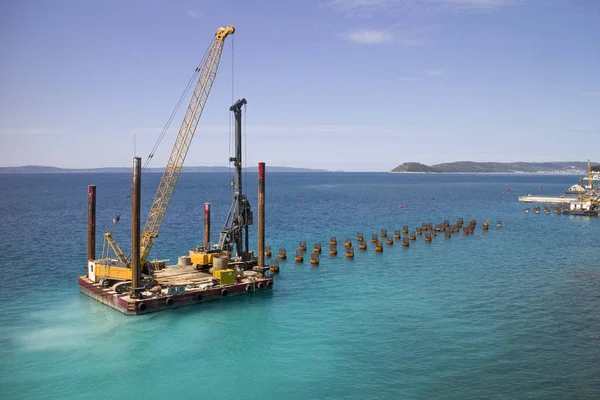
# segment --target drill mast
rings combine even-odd
[[[244,98],[231,105],[230,110],[234,113],[235,121],[235,156],[228,160],[234,164],[235,172],[233,183],[233,200],[223,228],[220,233],[219,241],[217,246],[220,250],[232,253],[235,244],[236,256],[245,261],[249,259],[249,243],[248,226],[253,224],[253,215],[250,204],[247,198],[243,193],[242,174],[242,107],[248,103]]]

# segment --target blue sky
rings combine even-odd
[[[386,171],[405,161],[432,163],[466,160],[483,161],[540,161],[597,159],[600,130],[600,7],[599,1],[479,0],[163,1],[50,1],[10,0],[0,3],[0,166],[45,165],[68,167],[129,166],[135,150],[144,160],[218,27],[233,24],[237,32],[226,41],[219,72],[185,165],[226,165],[229,154],[230,106],[237,98],[246,97],[247,166],[262,161],[272,165],[365,171]],[[178,115],[150,166],[164,167],[183,114]]]

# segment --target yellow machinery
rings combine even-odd
[[[594,195],[594,185],[593,174],[591,166],[591,162],[588,158],[588,162],[587,177],[588,183],[585,187],[585,191],[579,195],[578,200],[583,203],[589,202],[588,207],[593,207],[594,209],[597,207],[598,203],[597,195]]]
[[[192,264],[194,264],[201,268],[205,268],[211,266],[212,264],[213,257],[218,257],[223,255],[227,256],[229,254],[226,252],[220,251],[200,250],[192,249],[189,253]]]
[[[150,209],[140,240],[140,266],[144,267],[153,245],[157,238],[192,140],[217,73],[225,40],[227,36],[235,32],[235,28],[230,25],[218,29],[203,61],[198,69],[198,77],[184,118],[179,129],[175,142]],[[101,263],[108,264],[109,259],[103,257],[96,266],[96,271],[101,271],[103,275],[95,274],[95,280],[131,280],[131,270],[125,275],[120,267],[108,267]],[[130,266],[130,261],[120,248],[110,233],[104,235],[105,241],[115,253],[120,264],[126,267]]]
[[[128,264],[129,262],[123,251],[113,238],[111,233],[105,233],[104,236],[105,241],[113,251],[117,257],[120,262],[124,264]],[[104,247],[103,250],[102,259],[108,259],[108,248]]]
[[[213,271],[213,277],[218,280],[219,280],[219,284],[223,285],[228,284],[234,283],[236,280],[236,275],[234,270],[232,269],[226,269],[222,270],[217,270]]]
[[[594,189],[593,174],[590,161],[588,158],[588,170],[587,174],[588,184],[591,189]]]

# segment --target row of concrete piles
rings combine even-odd
[[[401,230],[394,230],[392,236],[388,235],[388,228],[382,228],[379,234],[373,233],[371,237],[371,242],[375,247],[375,252],[383,252],[384,244],[391,247],[396,242],[400,242],[403,247],[409,247],[411,242],[416,241],[417,237],[422,236],[426,243],[430,243],[435,236],[442,235],[447,239],[451,238],[453,234],[461,233],[464,235],[472,235],[477,225],[476,219],[472,219],[466,225],[463,218],[459,218],[454,224],[450,224],[449,220],[445,220],[437,225],[430,222],[424,222],[413,230],[409,229],[408,225],[404,225]],[[318,264],[323,247],[321,242],[315,242],[310,257],[310,264]],[[295,254],[294,260],[299,263],[304,262],[304,256],[307,251],[307,241],[301,240]],[[344,242],[345,254],[346,258],[353,258],[355,246],[351,238],[345,238]],[[278,249],[277,258],[272,258],[271,262],[271,266],[276,265],[278,270],[279,264],[278,260],[287,260],[287,253],[286,248],[282,247]],[[362,232],[358,231],[356,239],[356,244],[359,250],[367,250],[368,245]],[[338,242],[336,236],[331,236],[329,242],[329,256],[336,256],[338,253],[337,246]],[[485,231],[489,230],[489,222],[486,218],[480,227]],[[265,246],[265,257],[272,257],[271,246]],[[502,228],[502,221],[500,220],[495,223],[497,228]]]
[[[550,206],[546,205],[543,206],[543,210],[545,214],[550,215],[553,210],[557,215],[561,215],[562,213],[566,208],[565,206],[558,204],[551,204]],[[534,209],[534,213],[539,215],[540,211],[540,206],[535,206]],[[528,206],[525,210],[526,213],[530,213],[530,209]]]

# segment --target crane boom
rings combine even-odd
[[[198,79],[190,100],[186,113],[179,130],[173,147],[153,201],[140,239],[140,265],[144,265],[146,260],[157,237],[163,221],[192,140],[214,81],[217,73],[225,39],[229,34],[233,34],[235,30],[234,26],[229,25],[218,29],[205,59],[199,69]]]
[[[113,251],[117,257],[119,261],[125,264],[129,264],[129,261],[124,253],[120,247],[113,238],[111,233],[105,233],[104,236],[105,240]],[[103,256],[103,258],[109,258],[104,256]]]

